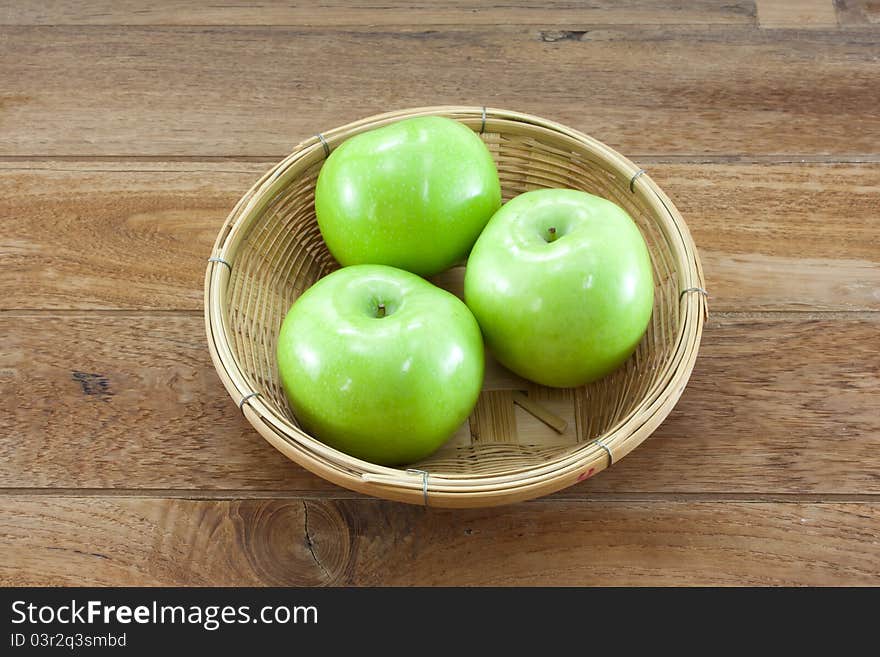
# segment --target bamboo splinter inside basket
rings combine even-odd
[[[288,457],[322,477],[353,490],[397,501],[445,507],[477,507],[510,503],[551,493],[594,475],[626,455],[656,429],[680,397],[694,366],[707,309],[701,265],[687,227],[671,201],[642,170],[613,150],[586,135],[538,117],[503,110],[475,107],[432,107],[382,114],[323,133],[298,144],[293,153],[264,175],[239,202],[220,231],[206,274],[205,306],[208,341],[215,367],[234,401],[261,435]],[[575,389],[550,389],[519,378],[490,359],[481,396],[471,417],[433,457],[404,468],[388,468],[361,461],[327,446],[301,430],[284,397],[276,368],[275,347],[281,323],[292,303],[312,284],[338,267],[321,238],[314,211],[314,191],[318,173],[328,153],[347,138],[394,121],[422,115],[443,115],[463,122],[480,135],[496,161],[504,202],[528,190],[559,187],[583,190],[607,198],[624,208],[640,228],[651,254],[655,284],[655,302],[650,326],[635,353],[620,369],[600,381]],[[458,266],[430,280],[461,296],[464,268]]]

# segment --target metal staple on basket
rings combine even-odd
[[[288,457],[330,481],[373,496],[434,507],[478,507],[509,503],[546,495],[572,483],[582,473],[616,463],[638,446],[671,411],[688,379],[697,356],[703,325],[682,301],[688,293],[707,296],[698,254],[682,217],[653,183],[642,188],[656,193],[633,193],[642,170],[607,146],[582,133],[539,117],[493,108],[491,130],[502,138],[486,143],[497,164],[505,199],[538,186],[573,187],[601,195],[619,204],[637,221],[651,252],[655,281],[685,281],[684,290],[663,288],[655,297],[654,319],[630,364],[596,383],[569,391],[532,387],[528,395],[556,413],[575,419],[563,433],[519,416],[509,389],[489,381],[475,413],[456,438],[432,457],[410,468],[390,468],[368,463],[331,448],[303,431],[282,399],[275,360],[275,338],[284,313],[296,297],[326,273],[330,259],[314,219],[314,185],[321,163],[306,154],[314,152],[315,139],[308,139],[258,181],[233,210],[219,234],[213,253],[224,254],[216,260],[230,269],[235,262],[237,277],[206,276],[206,322],[212,355],[220,377],[241,409],[256,393],[240,398],[236,391],[251,389],[250,381],[260,381],[264,391],[259,415],[245,414],[255,429]],[[334,143],[396,120],[433,114],[464,120],[476,132],[486,132],[488,108],[446,106],[399,111],[372,117],[332,130]],[[322,133],[316,136],[327,156],[331,150]],[[421,491],[414,487],[413,475],[421,475]]]
[[[709,294],[707,290],[702,287],[693,286],[695,287],[686,288],[680,292],[679,300],[683,299],[686,294],[691,293],[698,293],[704,297],[704,320],[708,321],[709,314],[708,313],[708,302]]]
[[[329,157],[331,150],[329,145],[322,133],[317,133],[315,136],[317,137],[322,145],[325,155],[325,157]]]
[[[695,292],[699,293],[708,299],[709,294],[708,291],[701,287],[690,287],[681,291],[680,297],[682,297],[686,294],[691,292]]]
[[[613,455],[609,447],[600,439],[596,439],[593,444],[595,444],[605,451],[608,457],[608,465],[609,467],[614,464],[614,460]]]
[[[629,184],[630,191],[634,194],[634,185],[637,179],[641,176],[647,173],[645,169],[639,169],[631,178]]]
[[[429,472],[419,469],[411,469],[406,469],[406,473],[421,474],[423,499],[425,507],[429,506],[428,501],[428,482]]]
[[[228,262],[222,258],[218,257],[210,257],[207,262],[212,262],[219,263],[224,265],[228,268],[231,273],[232,269],[232,265]]]
[[[250,399],[259,396],[263,396],[258,392],[252,392],[243,396],[240,400],[238,404],[239,410],[243,412],[243,408],[244,404],[249,402]]]

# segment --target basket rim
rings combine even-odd
[[[289,155],[267,171],[237,202],[218,233],[205,273],[205,325],[212,361],[224,386],[254,429],[286,456],[316,474],[346,488],[387,499],[429,506],[464,507],[492,506],[530,499],[563,489],[616,463],[649,436],[671,411],[686,386],[695,363],[708,310],[702,266],[689,229],[673,203],[647,173],[613,149],[582,132],[538,116],[494,108],[470,106],[435,106],[399,110],[371,116],[333,129],[300,142]],[[238,362],[230,345],[225,299],[236,251],[249,227],[275,195],[301,173],[328,156],[333,147],[352,136],[408,117],[438,115],[456,119],[479,132],[515,132],[532,135],[541,134],[567,143],[594,158],[652,209],[673,252],[678,271],[679,303],[683,304],[674,349],[660,376],[627,416],[600,436],[542,464],[514,469],[502,474],[456,474],[380,466],[349,456],[317,440],[271,410]]]

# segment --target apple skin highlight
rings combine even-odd
[[[471,312],[457,297],[408,272],[381,265],[358,265],[338,270],[317,282],[296,301],[283,321],[277,347],[279,375],[290,406],[303,429],[329,445],[355,457],[381,465],[399,465],[417,462],[435,452],[466,420],[474,408],[482,386],[484,370],[484,349],[479,327]]]
[[[501,204],[500,182],[492,156],[482,140],[467,126],[448,118],[432,116],[412,118],[360,134],[347,140],[332,152],[320,171],[316,187],[315,204],[318,225],[329,250],[341,265],[385,264],[426,276],[438,273],[465,259],[485,225]]]
[[[649,252],[640,231],[626,212],[616,204],[588,193],[565,189],[546,189],[524,193],[509,201],[492,217],[471,252],[465,275],[465,300],[478,322],[490,350],[503,365],[524,378],[552,387],[575,387],[597,380],[620,366],[636,349],[650,322],[654,298],[654,283]]]

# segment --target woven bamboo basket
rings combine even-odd
[[[707,310],[702,270],[694,243],[679,212],[649,176],[617,152],[585,134],[535,116],[492,108],[446,106],[405,110],[375,116],[317,135],[297,145],[291,154],[265,174],[238,202],[220,231],[207,267],[205,286],[206,328],[212,359],[226,389],[254,428],[283,454],[314,473],[347,488],[386,499],[422,505],[465,508],[505,504],[546,495],[594,475],[622,458],[650,435],[671,411],[684,389],[695,363]],[[434,456],[405,468],[381,467],[341,453],[302,431],[284,398],[275,363],[276,340],[283,318],[295,299],[316,281],[338,267],[323,242],[315,218],[314,190],[319,169],[330,151],[349,137],[404,118],[438,114],[461,121],[480,135],[495,158],[505,201],[528,190],[549,187],[577,188],[609,199],[626,209],[642,231],[651,255],[655,282],[655,301],[651,323],[637,351],[620,369],[601,380],[578,389],[551,389],[523,380],[489,360],[482,394],[471,417]],[[431,280],[461,296],[464,268],[459,266]]]

